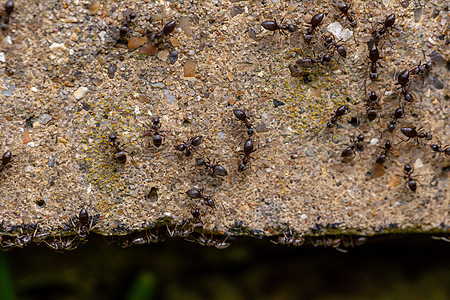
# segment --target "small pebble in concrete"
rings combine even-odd
[[[373,138],[372,140],[371,138],[370,144],[374,146],[378,144],[379,140],[378,138]]]
[[[170,64],[174,64],[178,59],[178,52],[176,51],[172,51],[168,56],[168,57]]]
[[[54,118],[48,114],[44,114],[40,116],[37,120],[40,124],[45,125]]]
[[[166,61],[167,57],[168,59],[169,51],[167,50],[161,50],[163,51],[159,51],[157,55],[158,59],[160,59],[162,61]]]
[[[195,75],[196,68],[197,64],[198,63],[189,59],[187,59],[184,65],[184,77],[194,77]]]
[[[66,49],[66,45],[65,47],[64,43],[54,43],[49,46],[51,47],[49,47],[51,51],[65,50]]]
[[[165,89],[164,88],[163,92],[166,98],[166,100],[168,104],[172,104],[175,103],[176,99],[175,96],[171,95],[169,90]]]
[[[417,158],[414,164],[414,168],[416,169],[419,169],[423,167],[424,165],[421,159],[422,158],[418,158],[418,160]]]
[[[305,151],[305,154],[310,157],[314,156],[314,151],[315,150],[309,149]]]
[[[55,157],[52,157],[49,162],[49,166],[52,167],[56,166],[55,165]]]
[[[336,38],[336,39],[344,42],[350,39],[353,35],[353,31],[343,27],[339,22],[334,22],[330,24],[329,24],[327,28],[327,30],[333,34]]]
[[[165,84],[161,82],[156,82],[158,83],[151,83],[151,86],[157,88],[163,89],[165,86]]]
[[[117,70],[117,66],[114,64],[113,64],[109,66],[108,69],[108,77],[111,79],[113,79]]]
[[[4,52],[0,52],[0,62],[6,62],[5,53]]]
[[[243,9],[242,9],[239,7],[236,6],[232,8],[230,13],[232,18],[235,16],[239,14],[242,14],[243,13]]]
[[[2,91],[2,95],[6,96],[7,97],[11,96],[13,93],[16,87],[15,85],[10,85],[12,86],[9,86],[8,90],[4,91]]]
[[[74,93],[73,95],[76,100],[79,100],[85,97],[89,90],[88,88],[84,87],[79,87]]]
[[[286,104],[282,102],[277,100],[278,99],[273,99],[273,103],[275,108],[277,108],[277,107],[285,105]]]
[[[443,87],[444,87],[442,82],[440,81],[438,77],[434,76],[432,82],[433,86],[437,89],[443,89]]]

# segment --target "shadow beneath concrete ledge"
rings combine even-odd
[[[42,246],[34,246],[0,253],[1,298],[14,295],[19,299],[197,299],[246,299],[341,298],[445,299],[449,299],[450,271],[449,244],[441,240],[433,240],[430,235],[387,236],[370,241],[362,246],[348,249],[348,253],[341,253],[332,248],[305,246],[295,248],[273,244],[266,240],[249,239],[235,242],[225,250],[204,247],[181,240],[170,240],[166,242],[123,249],[116,245],[109,246],[102,237],[90,235],[89,243],[81,245],[76,250],[61,254]]]

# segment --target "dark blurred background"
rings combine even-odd
[[[203,247],[196,244],[180,240],[123,249],[116,245],[110,245],[101,237],[90,234],[88,243],[79,246],[76,250],[64,253],[57,253],[42,245],[0,252],[0,299],[450,299],[450,273],[449,244],[441,240],[434,240],[428,235],[385,236],[370,240],[362,246],[348,249],[348,253],[342,253],[332,248],[315,248],[311,246],[293,247],[276,245],[267,240],[248,239],[234,242],[225,250]]]

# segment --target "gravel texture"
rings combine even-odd
[[[448,232],[448,194],[449,157],[431,151],[430,145],[438,140],[406,141],[399,128],[409,126],[422,127],[440,140],[443,146],[448,144],[449,65],[448,6],[445,1],[411,1],[406,8],[397,1],[354,1],[350,11],[359,24],[354,29],[333,6],[334,1],[293,1],[165,1],[50,1],[16,1],[7,29],[0,33],[0,144],[2,153],[11,150],[13,158],[0,174],[0,209],[1,229],[6,235],[37,234],[67,235],[79,233],[81,226],[73,219],[84,206],[96,224],[92,231],[105,235],[119,235],[167,224],[235,235],[281,235],[287,231],[296,235],[354,234],[367,235],[390,232]],[[346,39],[347,59],[337,59],[337,52],[329,65],[316,65],[299,78],[291,77],[288,66],[300,58],[321,56],[326,52],[319,34],[331,25]],[[396,14],[395,26],[379,42],[380,62],[378,81],[369,80],[368,42],[390,12]],[[411,69],[427,61],[433,61],[433,69],[424,76],[411,76],[409,88],[416,99],[409,104],[402,100],[396,76],[405,69]],[[245,127],[233,114],[233,109],[244,109],[257,132],[252,136],[256,151],[250,154],[247,171],[238,172],[248,134]],[[318,12],[329,12],[308,46],[301,36],[311,17]],[[360,132],[365,135],[364,150],[356,153],[350,161],[342,162],[341,153]],[[213,176],[194,163],[198,157],[206,157],[226,168],[228,176]],[[261,21],[283,19],[282,24],[297,24],[301,32],[270,32],[261,27]],[[160,117],[163,145],[155,148],[150,137],[143,137],[155,117]],[[379,116],[372,122],[367,121],[366,100],[371,89],[379,96]],[[203,136],[203,143],[187,158],[174,147],[197,135]],[[177,27],[156,46],[151,44],[149,35],[160,32],[167,21],[177,20]],[[407,162],[416,167],[412,176],[420,181],[416,193],[406,189],[403,168]],[[128,159],[124,165],[116,161],[114,148],[107,138],[114,132]],[[202,199],[191,199],[184,193],[191,188],[204,189],[203,194],[214,198],[215,208],[208,207]],[[387,139],[393,140],[394,146],[384,166],[373,164]],[[392,134],[384,130],[401,101],[406,116],[398,120],[396,129]],[[332,129],[326,127],[337,107],[344,104],[350,105],[350,112],[338,120]],[[118,31],[125,23],[129,29],[124,37]],[[199,208],[200,218],[192,218],[191,210]],[[136,19],[126,22],[130,11],[136,13]]]

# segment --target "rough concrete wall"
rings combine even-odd
[[[15,1],[15,8],[1,39],[1,82],[0,133],[2,152],[11,151],[14,157],[1,173],[0,213],[3,232],[8,235],[65,235],[87,230],[75,217],[84,206],[96,225],[92,230],[104,235],[123,234],[168,224],[182,235],[193,228],[225,234],[280,235],[285,231],[297,235],[353,234],[366,235],[389,232],[446,232],[448,228],[448,156],[433,152],[429,146],[438,140],[409,140],[400,131],[400,127],[417,126],[448,145],[448,5],[443,1],[411,2],[408,7],[389,1],[354,1],[350,11],[359,24],[354,29],[333,6],[334,2],[238,1],[115,2],[111,1]],[[347,59],[338,58],[337,51],[329,65],[318,64],[296,77],[291,76],[288,66],[303,58],[319,58],[327,52],[322,38],[327,28],[337,31],[337,21],[353,35],[343,43],[347,50]],[[373,31],[380,30],[387,15],[395,13],[395,24],[378,44],[381,57],[377,81],[369,80],[368,45]],[[256,131],[252,138],[256,147],[245,171],[237,171],[247,135],[244,125],[233,115],[233,109],[245,109]],[[399,72],[411,69],[427,61],[433,62],[433,69],[424,76],[411,76],[407,88],[414,96],[414,102],[404,102],[397,80]],[[300,31],[292,34],[273,33],[261,28],[261,22],[274,19],[297,25]],[[228,171],[228,176],[212,176],[194,163],[202,156],[216,161]],[[318,12],[328,12],[309,46],[302,38],[311,17]],[[340,154],[360,132],[365,135],[364,150],[355,152],[354,158],[343,162]],[[161,120],[162,147],[154,147],[150,137],[142,137],[155,116]],[[157,33],[170,20],[177,20],[177,28],[155,47],[147,40],[151,33]],[[187,158],[174,147],[199,134],[204,142]],[[372,123],[367,120],[367,97],[372,89],[378,94],[377,117]],[[420,181],[416,193],[406,188],[403,169],[406,162],[415,167],[412,177]],[[127,162],[123,164],[114,159],[117,152],[109,141],[110,133],[117,134],[120,150],[126,150]],[[201,199],[191,199],[185,193],[195,187],[216,201],[213,209]],[[405,112],[393,133],[384,130],[401,102]],[[374,164],[388,138],[395,144],[384,165]],[[348,104],[350,109],[331,129],[326,127],[338,106]],[[131,10],[138,16],[132,20],[124,20]],[[129,32],[121,36],[119,28],[126,24]],[[192,210],[199,208],[200,218],[193,218]]]

